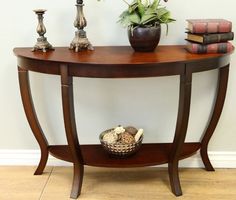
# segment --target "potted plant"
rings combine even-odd
[[[126,0],[122,0],[128,5],[128,9],[123,12],[120,16],[118,22],[122,24],[123,26],[128,28],[128,32],[129,40],[131,45],[135,51],[154,51],[159,42],[161,33],[161,24],[166,24],[166,33],[168,33],[168,23],[175,21],[175,20],[171,18],[170,13],[166,8],[160,5],[161,0],[135,0],[129,4]],[[166,2],[168,0],[163,0]]]

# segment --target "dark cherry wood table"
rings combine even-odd
[[[183,46],[159,46],[155,52],[147,53],[134,52],[130,47],[95,47],[95,51],[87,51],[75,53],[67,48],[61,47],[47,53],[39,52],[31,52],[31,48],[15,48],[14,52],[17,57],[20,89],[24,108],[29,124],[41,150],[41,159],[34,175],[39,175],[43,173],[48,157],[49,153],[58,158],[73,163],[74,174],[71,195],[72,198],[77,198],[81,192],[84,170],[84,165],[104,167],[119,167],[117,168],[150,166],[168,163],[168,167],[171,187],[173,193],[177,196],[182,195],[178,169],[179,160],[189,157],[199,150],[206,170],[210,171],[214,171],[209,159],[207,151],[209,141],[213,134],[221,114],[225,98],[228,80],[230,53],[226,54],[204,54],[200,55],[188,53]],[[80,145],[79,142],[76,129],[73,98],[73,77],[108,78],[131,78],[165,76],[170,76],[173,75],[180,75],[179,106],[175,133],[172,143],[161,143],[143,144],[140,150],[134,156],[124,159],[112,158],[102,149],[101,145]],[[68,145],[49,145],[38,120],[31,95],[28,71],[50,74],[59,75],[61,79],[62,100],[65,129]],[[189,116],[191,95],[192,73],[218,69],[219,73],[218,84],[218,88],[211,118],[200,142],[190,143],[185,142]],[[99,137],[97,132],[94,137]]]

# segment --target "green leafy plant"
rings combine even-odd
[[[118,22],[125,27],[127,27],[132,30],[133,30],[137,27],[154,27],[160,24],[166,24],[167,28],[166,34],[167,32],[168,34],[168,23],[175,21],[175,19],[171,18],[170,10],[169,12],[165,7],[160,4],[161,0],[152,0],[154,1],[148,0],[135,0],[131,3],[129,3],[125,0],[122,0],[128,5],[128,9],[123,12],[119,17],[119,21]]]

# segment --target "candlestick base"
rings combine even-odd
[[[83,30],[79,30],[75,32],[75,36],[73,40],[70,45],[69,49],[74,50],[76,52],[78,52],[84,50],[94,50],[93,46],[91,44],[88,39],[86,35],[86,32]]]
[[[37,42],[33,48],[32,51],[35,51],[40,50],[44,52],[47,52],[49,50],[54,50],[54,49],[51,44],[47,41],[47,38],[43,36],[44,37],[41,37],[37,38]]]

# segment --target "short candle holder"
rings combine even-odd
[[[36,51],[39,50],[45,52],[48,50],[54,50],[54,49],[50,43],[48,42],[46,37],[44,37],[45,32],[46,34],[46,29],[43,23],[43,14],[47,11],[43,9],[36,9],[38,10],[34,10],[34,11],[38,17],[38,25],[36,30],[40,37],[38,39],[37,37],[37,42],[33,48],[32,51]]]
[[[74,22],[74,26],[78,29],[75,33],[75,36],[73,40],[70,45],[69,49],[73,50],[76,52],[78,52],[84,50],[94,50],[93,46],[91,44],[88,39],[86,35],[86,32],[83,30],[85,26],[86,28],[87,22],[84,16],[83,9],[84,3],[83,5],[83,0],[77,0],[77,4],[76,5],[77,9],[77,13],[76,18]]]

